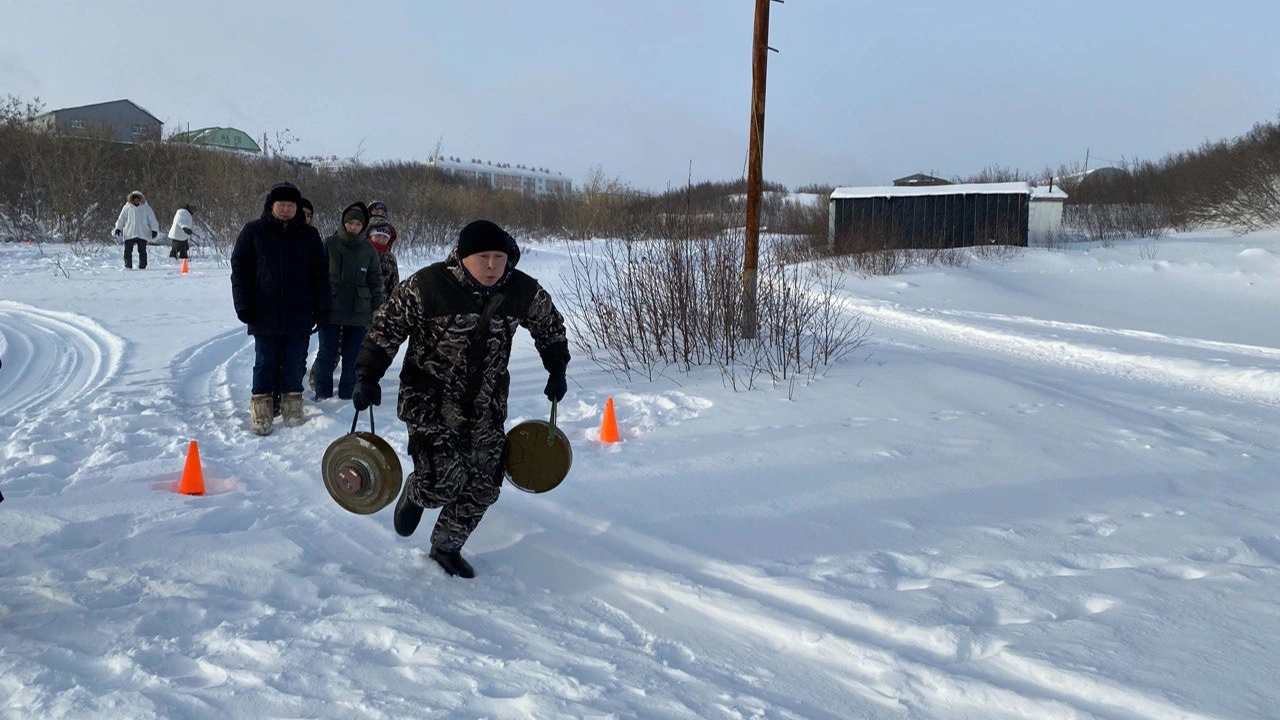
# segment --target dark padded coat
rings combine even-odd
[[[309,333],[317,323],[328,322],[332,304],[328,261],[318,231],[305,223],[301,212],[292,220],[284,222],[272,215],[269,198],[265,203],[261,217],[245,225],[236,240],[231,257],[231,276],[233,300],[237,317],[249,326],[250,335],[276,335]]]
[[[405,339],[409,343],[401,374],[398,416],[411,426],[435,429],[448,436],[468,434],[472,426],[502,427],[507,412],[508,366],[513,338],[518,327],[528,328],[547,371],[562,374],[570,359],[563,318],[537,280],[513,267],[495,288],[483,288],[466,274],[455,254],[445,261],[423,268],[398,285],[372,320],[357,362],[358,376],[364,380],[380,380]],[[485,308],[495,296],[500,300],[485,318]]]
[[[381,263],[377,251],[367,238],[367,228],[356,235],[349,235],[344,226],[324,241],[328,259],[329,281],[333,299],[329,322],[336,325],[365,326],[371,322],[374,312],[383,302],[385,298]],[[367,221],[367,214],[362,203],[356,203],[344,210],[344,214],[353,209],[363,210]]]

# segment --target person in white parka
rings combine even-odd
[[[142,192],[135,190],[129,194],[127,201],[122,209],[115,225],[114,234],[124,242],[124,263],[126,269],[132,269],[133,246],[138,246],[139,256],[139,269],[145,269],[147,265],[147,242],[157,237],[160,228],[155,215]]]
[[[194,208],[190,204],[182,206],[176,213],[167,236],[171,242],[169,257],[177,259],[187,259],[194,226],[193,219]]]

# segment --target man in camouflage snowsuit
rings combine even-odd
[[[451,575],[474,578],[474,571],[459,551],[486,511],[498,498],[502,481],[511,343],[519,325],[530,331],[549,378],[544,392],[551,401],[561,401],[567,391],[566,368],[570,358],[563,319],[548,294],[533,277],[516,270],[520,250],[512,237],[491,221],[478,220],[462,228],[456,248],[447,260],[425,267],[397,286],[375,316],[364,339],[356,365],[358,378],[353,401],[358,412],[381,401],[379,382],[406,338],[410,342],[403,365],[397,412],[409,430],[408,450],[414,464],[394,513],[397,533],[407,537],[415,531],[424,508],[442,508],[432,534],[431,558]]]

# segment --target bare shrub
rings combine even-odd
[[[774,385],[785,384],[794,392],[793,378],[813,378],[861,344],[867,335],[861,320],[839,306],[835,269],[810,269],[783,263],[766,250],[759,265],[758,332],[753,340],[740,339],[742,243],[741,232],[726,232],[710,237],[693,236],[644,241],[608,240],[575,249],[568,274],[567,314],[576,346],[600,367],[623,379],[655,379],[676,371],[687,374],[700,367],[718,367],[728,387],[750,390],[766,377]]]
[[[1123,163],[1123,172],[1086,176],[1072,186],[1066,206],[1076,227],[1084,227],[1092,238],[1105,241],[1126,237],[1159,237],[1150,230],[1172,228],[1186,230],[1206,226],[1226,226],[1240,233],[1280,225],[1280,122],[1263,122],[1237,138],[1206,142],[1194,150],[1173,153],[1157,161],[1134,161]],[[1073,205],[1100,208],[1119,206],[1122,210],[1089,210],[1080,218],[1081,211],[1070,212]]]
[[[989,245],[976,246],[970,249],[973,257],[998,264],[1003,264],[1013,260],[1020,259],[1025,256],[1025,248],[1017,245],[1003,244],[993,244]],[[966,260],[963,266],[968,264]]]
[[[1112,204],[1069,204],[1064,207],[1063,225],[1070,231],[1077,232],[1089,240],[1109,245],[1117,240],[1139,237],[1159,238],[1166,235],[1172,223],[1172,217],[1166,209],[1154,203],[1116,203]]]

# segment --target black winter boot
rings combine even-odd
[[[424,508],[413,502],[409,497],[409,487],[407,481],[394,511],[394,526],[397,533],[404,537],[409,537],[414,533],[421,519]]]
[[[446,551],[433,547],[429,554],[430,558],[436,562],[449,575],[470,579],[475,577],[475,572],[473,568],[461,555],[460,550]]]

